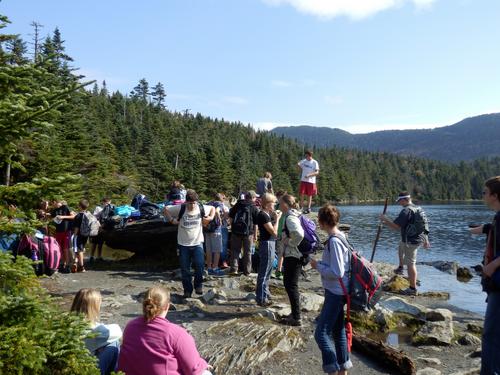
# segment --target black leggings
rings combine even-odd
[[[291,307],[292,315],[293,319],[300,319],[300,306],[298,282],[302,267],[300,259],[293,257],[285,257],[283,264],[283,272],[284,270],[283,280],[285,289],[289,297]]]

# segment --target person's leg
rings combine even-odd
[[[242,236],[232,233],[231,236],[231,247],[230,262],[231,272],[238,272],[238,266],[239,258],[241,250],[242,242]]]
[[[325,297],[322,309],[317,321],[317,325],[314,336],[322,355],[323,371],[326,373],[334,373],[340,370],[341,368],[337,359],[337,352],[332,340],[332,334],[334,327],[337,327],[339,321],[342,315],[342,323],[343,321],[343,311],[342,296],[335,295],[327,290],[325,290]]]
[[[500,292],[490,292],[488,295],[487,307],[485,317],[482,339],[481,364],[481,375],[500,374],[500,356],[498,355],[500,348],[500,321],[498,318],[500,315]]]
[[[104,235],[101,233],[99,233],[97,237],[98,241],[97,252],[97,259],[102,260],[102,251],[104,243]]]
[[[228,235],[229,235],[227,227],[223,227],[221,228],[222,242],[222,247],[220,257],[220,259],[225,267],[224,263],[226,263],[228,259],[227,252],[228,254]]]
[[[407,244],[406,243],[404,255],[404,259],[408,269],[408,277],[411,288],[416,289],[417,275],[416,261],[417,253],[419,245]]]
[[[190,248],[182,245],[178,245],[179,253],[179,259],[181,271],[182,284],[183,286],[185,296],[191,295],[193,291],[193,287],[191,277],[191,261]]]
[[[301,316],[298,283],[301,267],[300,260],[296,258],[292,257],[285,257],[284,262],[284,277],[283,279],[285,288],[287,292],[290,302],[292,313],[292,317],[296,320],[300,320]]]
[[[400,240],[398,247],[398,257],[399,263],[398,268],[394,271],[398,274],[403,274],[404,266],[404,259],[405,243],[401,241]]]
[[[310,195],[308,197],[308,211],[310,211],[312,203],[312,199],[313,197],[314,196]]]
[[[270,242],[268,241],[260,241],[259,246],[259,266],[257,278],[256,289],[256,302],[259,304],[266,302],[265,283],[264,283],[266,275],[269,251],[268,250]]]
[[[344,373],[345,374],[347,370],[353,367],[349,354],[348,349],[347,338],[345,326],[344,311],[344,296],[337,296],[337,304],[339,307],[339,313],[336,321],[333,327],[332,333],[335,346],[337,361],[341,369],[338,374]]]
[[[96,236],[90,238],[90,245],[91,243],[90,250],[90,262],[93,262],[98,242],[98,237]]]
[[[266,272],[264,278],[264,299],[269,301],[272,298],[269,287],[269,282],[271,275],[273,267],[273,263],[275,258],[275,247],[276,243],[275,241],[271,241],[270,240],[269,245],[267,252],[267,265]]]
[[[219,263],[220,257],[222,250],[223,245],[222,238],[222,234],[221,232],[217,232],[215,233],[214,234],[213,250],[212,257],[213,255],[212,267],[216,273],[219,269]]]
[[[115,342],[110,344],[105,347],[98,350],[96,355],[98,359],[99,367],[101,375],[108,375],[112,372],[116,370],[118,360],[119,352],[119,342]]]
[[[213,237],[214,233],[206,233],[205,236],[205,264],[209,273],[212,271],[212,256],[213,248],[212,250]]]
[[[194,281],[194,286],[196,294],[201,294],[202,290],[203,280],[204,260],[203,247],[201,244],[196,246],[191,247],[193,268],[195,272]]]
[[[252,271],[251,248],[253,244],[253,235],[249,235],[251,236],[243,236],[242,240],[243,244],[243,271],[245,275],[249,275]]]

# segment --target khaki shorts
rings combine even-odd
[[[402,242],[401,243],[400,241],[398,251],[399,249],[399,255],[403,262],[403,264],[408,265],[412,265],[416,264],[417,251],[420,246],[420,244],[413,244]]]

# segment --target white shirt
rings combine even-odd
[[[310,160],[304,159],[303,160],[299,162],[299,167],[300,166],[302,170],[301,181],[302,181],[315,184],[316,182],[316,176],[309,177],[305,177],[309,174],[319,171],[319,165],[317,161],[313,159]]]
[[[198,203],[192,211],[188,211],[188,205],[178,225],[178,235],[177,239],[178,245],[185,246],[196,246],[202,244],[204,241],[202,220]],[[167,206],[168,211],[173,218],[177,219],[182,205]],[[205,215],[209,215],[212,208],[211,206],[203,205]]]

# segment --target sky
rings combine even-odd
[[[57,26],[62,34],[68,54],[74,58],[74,64],[88,79],[105,80],[109,89],[128,93],[142,77],[152,85],[162,81],[167,91],[166,105],[171,110],[197,112],[215,118],[248,123],[257,128],[267,130],[277,126],[309,125],[335,127],[354,133],[364,133],[377,130],[430,128],[452,124],[464,118],[486,113],[500,112],[500,21],[500,1],[496,0],[142,0],[87,0],[78,2],[65,0],[2,0],[0,4],[0,13],[7,15],[13,24],[4,30],[30,40],[32,32],[31,22],[36,21],[43,25],[42,36],[50,35]]]

